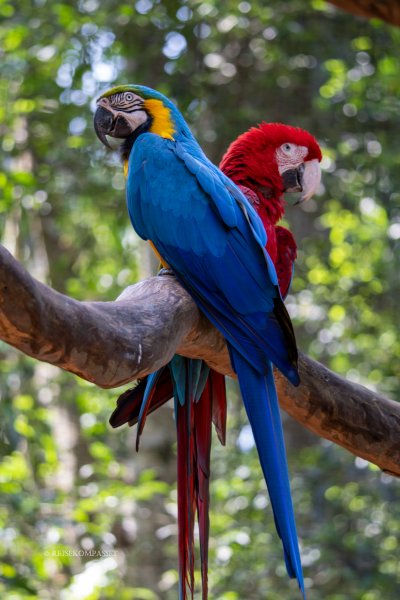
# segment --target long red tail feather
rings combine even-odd
[[[214,424],[220,443],[224,446],[226,442],[226,428],[227,410],[226,389],[225,376],[213,370],[210,370],[208,381],[210,382],[210,386],[212,397],[212,420]]]
[[[109,421],[112,427],[116,428],[128,422],[131,427],[137,423],[147,383],[147,377],[140,381],[136,387],[129,389],[119,396],[117,400],[117,406],[111,416]],[[173,387],[170,373],[168,368],[165,368],[158,381],[148,409],[148,414],[154,411],[173,397]]]
[[[211,371],[201,396],[197,402],[190,395],[183,406],[177,403],[178,470],[178,526],[179,548],[180,600],[187,600],[187,586],[190,591],[190,596],[193,600],[194,564],[193,555],[194,539],[194,518],[196,507],[199,528],[202,586],[202,600],[208,600],[208,553],[209,537],[210,473],[211,433],[213,420],[221,443],[225,443],[226,431],[226,394],[224,377],[215,371]],[[186,388],[190,390],[190,384]]]
[[[183,406],[176,400],[177,452],[178,529],[180,600],[187,600],[188,596],[193,600],[194,588],[194,526],[196,509],[199,528],[202,587],[202,600],[208,600],[208,572],[210,460],[212,422],[220,441],[224,446],[226,437],[226,400],[225,377],[211,369],[201,396],[196,403],[190,383],[189,368],[186,374],[186,397]],[[131,425],[138,423],[148,379],[144,378],[135,388],[128,390],[118,398],[116,408],[110,418],[110,424],[115,428],[127,422]],[[169,368],[165,368],[161,374],[150,394],[142,412],[138,439],[143,429],[147,415],[169,400],[173,395],[173,384]]]
[[[176,420],[177,424],[177,483],[178,505],[178,535],[179,557],[179,596],[180,600],[187,600],[187,586],[193,599],[194,589],[194,534],[195,500],[194,470],[193,466],[194,456],[193,421],[194,415],[192,398],[188,397],[183,405],[177,404]]]
[[[196,483],[195,487],[199,529],[202,584],[202,596],[203,600],[207,600],[208,594],[208,556],[209,534],[209,507],[210,499],[209,494],[210,472],[211,435],[212,415],[212,384],[209,376],[202,395],[198,402],[194,404],[194,422],[196,477]]]

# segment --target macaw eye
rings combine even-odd
[[[127,92],[125,95],[125,100],[129,102],[133,101],[134,97],[133,93]]]
[[[284,153],[288,155],[291,155],[294,149],[295,145],[290,143],[286,143],[282,145],[281,148]]]

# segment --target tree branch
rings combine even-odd
[[[104,388],[115,387],[148,374],[169,361],[175,353],[192,358],[201,358],[218,371],[228,375],[233,375],[224,339],[200,312],[189,295],[185,292],[174,277],[169,275],[149,279],[129,287],[115,302],[80,302],[59,293],[35,280],[4,248],[0,246],[0,339],[34,358],[56,365]],[[385,471],[400,477],[400,404],[385,398],[357,384],[349,382],[302,354],[298,363],[302,384],[296,389],[280,374],[276,373],[278,393],[282,407],[294,418],[316,434],[337,443],[351,452],[376,464]]]
[[[369,18],[377,18],[383,20],[392,25],[400,26],[400,0],[329,0],[330,3],[355,15]]]

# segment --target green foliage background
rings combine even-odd
[[[400,195],[399,94],[398,58],[400,31],[378,21],[365,21],[341,12],[319,0],[260,1],[175,0],[101,1],[0,0],[0,234],[3,242],[34,275],[60,291],[81,299],[111,299],[145,272],[143,254],[126,216],[123,177],[117,158],[101,149],[91,126],[93,98],[115,81],[145,83],[175,98],[210,157],[217,162],[232,138],[260,120],[280,120],[311,130],[324,148],[322,194],[300,209],[289,207],[287,217],[301,247],[289,305],[301,349],[349,378],[396,397],[399,392],[398,298],[399,294]],[[71,600],[111,599],[168,600],[177,598],[174,428],[171,407],[150,420],[139,456],[134,453],[134,430],[111,431],[107,423],[116,395],[23,356],[3,344],[0,348],[2,418],[0,428],[0,596],[12,600],[32,598]],[[285,418],[293,492],[309,600],[395,600],[400,594],[400,492],[398,482],[326,441],[320,440]],[[210,597],[224,600],[299,599],[295,584],[287,579],[264,485],[241,407],[232,387],[228,445],[213,451]]]

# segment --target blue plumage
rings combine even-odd
[[[181,156],[177,157],[178,140],[174,142],[150,133],[139,136],[130,155],[127,188],[128,210],[135,230],[143,239],[152,241],[163,258],[168,263],[211,321],[219,328],[229,342],[261,372],[267,372],[270,359],[295,385],[299,381],[293,358],[288,351],[288,345],[294,341],[288,316],[283,329],[279,317],[281,313],[286,315],[280,296],[275,269],[265,250],[265,232],[256,213],[239,189],[230,181],[230,187],[235,189],[239,202],[228,193],[223,173],[219,179],[210,168],[213,197],[206,191],[194,172],[189,171],[183,159],[188,153],[188,141],[184,152],[180,149]],[[204,170],[211,164],[204,155],[198,160],[204,180]],[[225,205],[227,193],[230,199],[229,210]],[[274,309],[277,305],[281,309],[278,317]],[[198,143],[193,139],[193,147],[197,151]]]
[[[283,436],[271,363],[275,364],[294,385],[298,384],[297,353],[292,327],[280,295],[275,267],[265,249],[266,233],[259,217],[241,191],[216,167],[205,156],[176,107],[166,98],[157,92],[141,86],[126,87],[142,97],[160,100],[169,111],[174,130],[173,135],[164,137],[155,133],[143,133],[137,137],[130,154],[127,184],[127,204],[133,227],[144,240],[150,240],[209,319],[226,338],[233,366],[238,376],[242,396],[252,429],[271,500],[277,529],[282,540],[289,576],[296,577],[304,596],[304,586],[289,484]],[[199,396],[198,389],[208,377],[198,362],[175,358],[171,361],[176,409],[180,405],[189,422],[194,415],[189,405]]]
[[[235,349],[231,347],[231,357],[234,368],[238,375],[241,393],[251,426],[271,501],[277,530],[283,544],[286,566],[290,577],[296,577],[304,596],[304,585],[298,545],[295,521],[292,506],[285,449],[277,396],[273,376],[271,362],[268,374],[264,375],[257,372]]]

